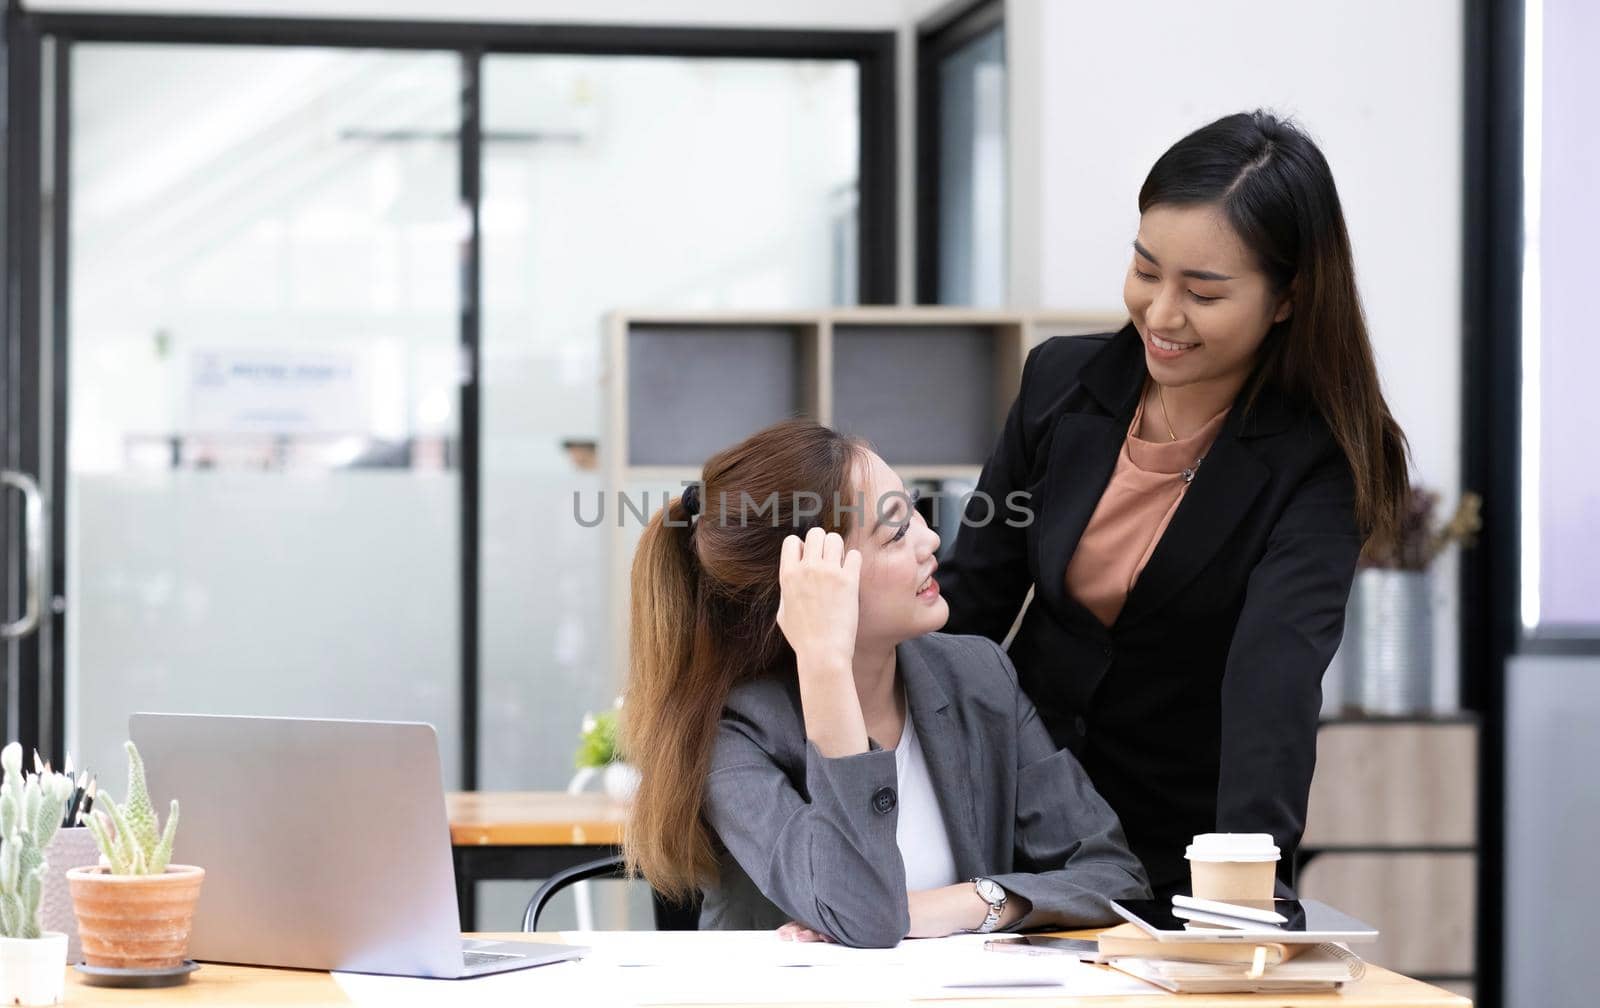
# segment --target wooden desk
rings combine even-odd
[[[488,880],[529,880],[528,897],[532,897],[535,881],[545,879],[565,868],[618,853],[629,806],[600,793],[528,792],[453,792],[446,795],[460,915],[464,930],[476,929],[476,883]]]
[[[452,845],[460,847],[485,846],[620,846],[629,806],[601,794],[530,791],[526,792],[453,792],[446,795]]]
[[[76,971],[68,969],[67,1005],[207,1005],[215,1008],[285,1006],[337,1006],[350,1004],[331,975],[321,972],[204,964],[183,987],[166,990],[123,990],[83,986]],[[1202,995],[1099,998],[1028,999],[1024,1001],[965,1000],[936,1002],[941,1006],[1005,1005],[1020,1008],[1301,1008],[1338,1005],[1342,1008],[1471,1008],[1467,999],[1370,965],[1365,979],[1334,994],[1294,995]],[[497,940],[558,941],[558,934],[485,934]],[[461,1003],[471,1005],[464,985]],[[1089,930],[1078,935],[1091,938],[1095,933]]]

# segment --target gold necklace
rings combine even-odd
[[[1174,442],[1179,441],[1170,422],[1170,416],[1164,401],[1164,387],[1157,381],[1158,396],[1162,409],[1165,422],[1168,428],[1170,439]]]

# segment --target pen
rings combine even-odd
[[[82,823],[91,811],[97,791],[97,778],[91,775],[82,806],[78,815],[78,822]]]
[[[83,799],[88,776],[86,772],[80,772],[75,782],[75,786],[68,797],[61,827],[65,828],[73,826],[77,817],[80,805]]]

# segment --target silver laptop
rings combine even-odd
[[[130,717],[130,734],[145,762],[150,795],[163,818],[173,796],[181,802],[173,862],[203,866],[207,870],[194,922],[190,954],[196,960],[438,978],[469,977],[578,958],[585,949],[543,943],[498,943],[464,940],[461,934],[436,734],[429,724],[139,713]]]

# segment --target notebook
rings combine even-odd
[[[1365,963],[1345,946],[1334,943],[1322,943],[1291,960],[1270,967],[1259,977],[1250,977],[1251,965],[1243,963],[1202,963],[1128,956],[1110,959],[1110,965],[1119,970],[1177,993],[1293,993],[1334,991],[1343,983],[1359,980],[1365,975]]]

